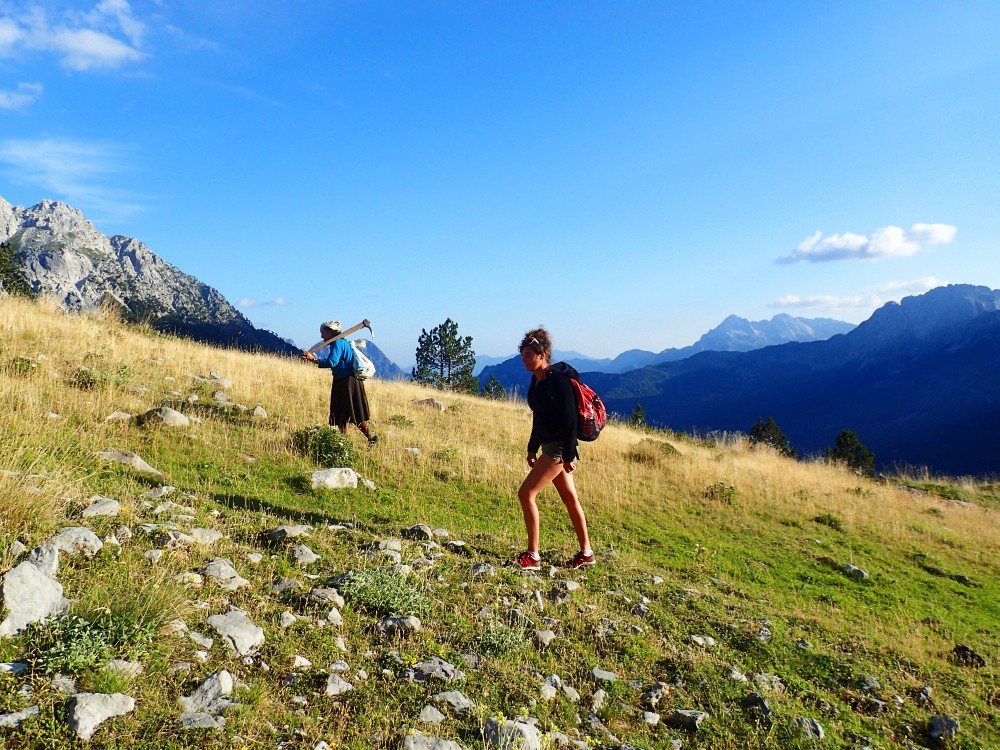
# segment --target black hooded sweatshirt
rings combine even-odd
[[[541,380],[532,377],[527,396],[528,404],[533,413],[532,429],[528,445],[528,454],[535,455],[542,443],[559,441],[562,446],[562,454],[565,460],[575,459],[577,455],[577,414],[576,399],[570,379],[579,380],[579,374],[573,367],[562,361],[551,365],[545,378]]]

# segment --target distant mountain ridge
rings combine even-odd
[[[565,361],[581,372],[622,373],[665,362],[681,360],[705,351],[747,351],[790,342],[808,342],[827,339],[832,336],[849,332],[854,328],[853,324],[826,318],[810,319],[798,318],[785,314],[778,314],[769,320],[751,321],[731,314],[717,326],[701,336],[695,344],[686,347],[666,349],[658,353],[637,349],[625,351],[612,359],[592,359],[573,352],[553,352],[553,361]],[[509,390],[525,391],[527,381],[519,357],[515,356],[500,363],[486,366],[480,371],[480,383],[484,384],[492,374]]]
[[[747,352],[704,352],[683,360],[656,365],[622,374],[585,373],[585,380],[599,392],[610,410],[627,416],[638,402],[651,422],[680,431],[747,431],[759,417],[773,416],[795,446],[806,454],[821,452],[845,426],[855,430],[882,466],[898,463],[927,466],[950,474],[1000,474],[1000,366],[1000,292],[982,286],[952,285],[884,305],[853,331],[820,342],[786,344]]]
[[[163,260],[138,240],[123,235],[105,236],[77,209],[59,201],[44,200],[29,208],[15,207],[0,196],[0,242],[10,243],[20,263],[20,270],[36,294],[48,296],[68,312],[92,310],[110,302],[120,307],[126,321],[149,323],[153,328],[219,346],[297,356],[300,350],[294,344],[254,325],[216,290]],[[404,375],[374,344],[368,341],[366,351],[375,364],[379,377],[396,378]]]

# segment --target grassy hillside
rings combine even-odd
[[[66,526],[89,526],[103,539],[125,524],[135,536],[90,558],[64,556],[57,575],[79,621],[0,640],[0,662],[29,662],[26,674],[0,674],[0,715],[39,705],[40,714],[0,733],[4,747],[76,747],[80,742],[66,725],[67,697],[52,686],[51,672],[73,675],[79,690],[132,695],[136,710],[100,725],[91,746],[178,747],[397,747],[412,730],[482,748],[487,718],[532,716],[544,732],[557,731],[594,746],[618,746],[588,718],[598,686],[589,675],[595,666],[618,674],[595,716],[610,734],[637,747],[811,748],[794,719],[815,717],[826,732],[823,747],[932,748],[927,725],[933,715],[953,716],[962,726],[948,747],[1000,747],[999,487],[923,476],[880,485],[823,463],[797,463],[735,439],[710,442],[610,425],[595,444],[585,445],[577,482],[600,563],[592,569],[521,574],[507,563],[525,542],[515,490],[526,472],[523,455],[531,418],[526,406],[429,391],[407,383],[370,382],[368,392],[380,445],[368,453],[355,431],[356,469],[378,489],[313,490],[309,474],[321,468],[293,449],[295,431],[325,420],[330,374],[298,361],[221,350],[125,327],[105,317],[70,317],[40,305],[7,298],[0,306],[0,573],[22,561],[9,550],[15,539],[32,549]],[[222,668],[235,675],[237,702],[222,730],[181,730],[177,700]],[[467,545],[464,553],[403,540],[402,557],[412,573],[383,575],[387,560],[369,551],[418,522],[445,529]],[[265,632],[265,644],[249,659],[231,652],[206,622],[232,603]],[[543,562],[559,566],[575,552],[572,527],[551,488],[541,502]],[[171,516],[180,531],[206,527],[226,534],[220,542],[166,549],[155,565],[146,554],[163,546],[140,525],[167,522]],[[306,600],[308,589],[351,571],[370,588],[344,586],[343,625],[318,627],[329,608]],[[138,415],[167,400],[199,421],[181,429],[105,420],[116,410]],[[399,677],[403,667],[438,655],[466,673],[455,683],[408,684]],[[224,556],[253,585],[231,593],[206,580],[200,588],[183,577]],[[289,556],[296,539],[274,544],[262,535],[283,524],[310,524],[306,542],[322,559],[302,567]],[[387,640],[375,627],[385,614],[419,614],[424,628],[406,638]],[[107,448],[135,452],[164,475],[149,476],[95,455]],[[230,399],[268,416],[214,405],[210,370],[231,381]],[[354,691],[326,696],[327,669],[346,660]],[[460,717],[431,698],[445,690],[461,690],[477,707]],[[94,494],[121,502],[119,517],[80,518]],[[668,721],[677,708],[709,713],[697,731],[674,728]],[[174,619],[216,640],[201,658],[196,643],[168,625]],[[144,671],[133,678],[103,667],[109,656],[138,659]],[[544,697],[541,683],[553,673],[580,693]],[[665,684],[654,727],[642,694],[659,681]],[[987,659],[983,669],[963,664],[951,653],[960,642]],[[422,724],[417,716],[431,702],[447,715],[439,725]],[[549,594],[563,580],[581,584],[559,604]],[[301,581],[302,591],[271,592],[270,585],[285,577]],[[743,704],[753,691],[766,699],[771,716]],[[432,395],[446,404],[444,413],[413,402]],[[161,501],[143,494],[167,484],[177,489]],[[545,649],[532,638],[537,629],[557,635]],[[472,575],[476,563],[493,563],[495,574]],[[865,570],[867,581],[844,572],[845,563]],[[289,628],[278,619],[288,611],[301,618]],[[166,499],[184,507],[153,514]],[[296,655],[313,666],[294,667]]]

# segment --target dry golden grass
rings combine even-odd
[[[213,369],[232,382],[231,398],[250,407],[262,403],[278,425],[237,438],[224,426],[207,419],[199,428],[197,438],[227,454],[236,451],[255,456],[287,456],[292,431],[302,426],[325,422],[330,375],[313,366],[286,358],[216,349],[123,326],[107,314],[68,315],[50,306],[9,298],[0,303],[0,334],[5,343],[0,351],[0,406],[10,418],[0,453],[0,468],[28,471],[45,457],[29,456],[10,435],[27,434],[49,446],[62,464],[77,465],[81,458],[111,445],[124,428],[104,421],[116,409],[138,414],[157,405],[166,394],[189,392],[194,375],[207,376]],[[796,462],[736,438],[715,447],[610,424],[596,443],[585,445],[577,483],[587,508],[616,517],[653,505],[668,505],[700,499],[711,484],[733,485],[739,502],[764,520],[834,514],[848,526],[890,535],[899,540],[935,538],[943,543],[964,545],[992,555],[998,547],[996,514],[863,479],[846,470],[820,462]],[[473,479],[509,498],[526,471],[524,455],[531,414],[523,403],[489,401],[466,395],[439,392],[410,383],[373,381],[367,385],[376,430],[391,438],[380,447],[378,474],[420,482],[422,466],[445,464],[461,478]],[[80,365],[109,371],[126,364],[134,373],[126,385],[85,390],[65,387],[65,382]],[[650,440],[672,444],[678,455],[658,455],[647,461],[628,458]],[[923,530],[919,514],[932,506],[947,509],[947,526]],[[36,365],[28,376],[13,374],[9,365],[16,356],[34,359]],[[442,401],[448,410],[443,414],[413,401],[433,397]],[[47,518],[58,515],[60,503],[48,498],[49,507],[29,512]],[[3,494],[13,499],[17,483],[5,480]],[[399,414],[413,425],[398,427],[390,419]],[[5,524],[24,524],[12,510]],[[420,448],[421,460],[402,448]]]

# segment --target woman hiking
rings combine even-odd
[[[573,569],[595,564],[596,560],[590,545],[585,514],[579,501],[573,478],[577,457],[577,411],[575,398],[570,379],[578,379],[578,371],[564,362],[550,364],[552,349],[550,336],[544,328],[537,328],[526,333],[519,346],[523,366],[533,374],[527,397],[533,415],[532,428],[527,450],[527,460],[530,470],[517,492],[527,532],[527,549],[516,558],[515,564],[523,570],[538,570],[542,567],[539,552],[540,521],[536,500],[541,490],[551,482],[565,505],[575,530],[580,550],[567,565]]]
[[[367,438],[369,447],[373,447],[380,439],[371,432],[369,425],[370,413],[364,383],[355,376],[354,369],[356,355],[354,349],[346,339],[341,338],[333,341],[315,354],[303,350],[301,358],[315,363],[321,368],[331,368],[333,379],[330,402],[329,424],[338,428],[342,434],[346,434],[348,424],[356,424],[363,435]],[[327,321],[320,326],[320,335],[324,341],[331,339],[341,332],[341,325],[339,321]]]

